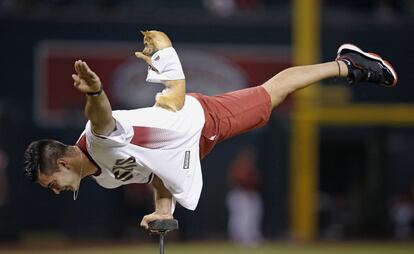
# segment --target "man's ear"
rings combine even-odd
[[[68,161],[67,160],[63,158],[59,158],[58,160],[57,158],[57,165],[60,166],[60,165],[66,167],[64,168],[68,168],[67,165],[68,165]]]

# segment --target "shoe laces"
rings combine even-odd
[[[378,63],[375,64],[379,64],[369,68],[362,68],[360,69],[362,73],[362,78],[364,81],[371,82],[383,82],[384,80],[384,78],[382,74],[382,66]]]
[[[384,82],[383,72],[382,68],[384,68],[378,63],[373,64],[375,65],[369,65],[369,64],[362,66],[351,60],[353,58],[342,57],[341,60],[343,60],[347,65],[350,71],[349,70],[349,75],[347,79],[350,84],[356,83],[359,82],[369,82],[380,83]]]
[[[364,79],[365,80],[369,82],[382,82],[383,80],[383,78],[381,74],[377,71],[366,70],[362,70],[363,75]]]

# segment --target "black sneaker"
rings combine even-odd
[[[397,74],[390,63],[382,59],[379,55],[372,53],[365,52],[356,46],[351,44],[344,44],[339,47],[336,60],[342,61],[347,65],[348,69],[348,74],[347,79],[349,84],[352,84],[360,82],[364,82],[377,83],[389,87],[395,86],[398,80]]]

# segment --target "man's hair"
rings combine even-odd
[[[24,156],[24,174],[26,178],[33,182],[38,181],[38,173],[48,173],[57,169],[57,159],[63,157],[68,150],[69,146],[55,140],[45,139],[32,142],[25,151]]]

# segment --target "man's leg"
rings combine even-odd
[[[385,85],[386,86],[395,86],[398,79],[396,73],[390,63],[382,59],[379,55],[362,51],[361,49],[351,44],[343,44],[338,49],[336,61],[313,65],[293,67],[280,72],[262,85],[271,97],[272,107],[276,107],[285,99],[287,95],[297,90],[308,86],[323,79],[335,77],[346,77],[350,84],[361,82],[366,82]]]
[[[269,94],[271,98],[272,107],[275,107],[281,103],[286,97],[286,96],[295,91],[308,86],[314,83],[327,78],[335,77],[339,76],[346,77],[348,72],[348,69],[345,63],[341,61],[335,62],[334,60],[333,62],[311,65],[292,67],[284,70],[273,77],[262,85]]]
[[[378,56],[371,53],[365,53],[354,45],[344,44],[339,49],[336,61],[313,65],[293,67],[285,70],[276,75],[262,85],[214,96],[207,96],[199,94],[190,94],[198,99],[204,109],[205,117],[205,122],[200,141],[200,156],[202,158],[210,152],[217,143],[240,134],[260,127],[266,124],[271,114],[272,109],[283,101],[286,96],[291,93],[323,79],[340,76],[347,78],[350,84],[361,82],[367,82],[389,86],[394,86],[397,81],[397,76],[391,65]]]

